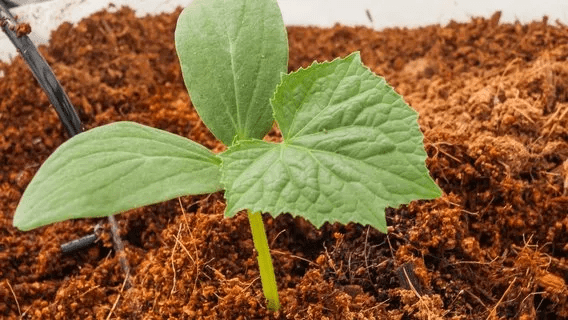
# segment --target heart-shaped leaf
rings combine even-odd
[[[226,213],[229,217],[242,209],[269,212],[275,215],[286,211],[304,217],[318,227],[327,221],[333,222],[369,224],[386,233],[385,208],[398,206],[416,199],[431,199],[441,195],[440,189],[430,177],[425,164],[426,154],[423,147],[423,137],[417,122],[417,115],[386,82],[362,65],[358,52],[345,58],[318,64],[283,77],[272,101],[275,117],[283,134],[284,142],[277,144],[260,141],[242,141],[221,154],[223,175],[222,181],[226,189],[227,206]]]

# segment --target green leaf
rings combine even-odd
[[[185,83],[193,103],[201,118],[215,136],[227,145],[231,145],[233,141],[251,138],[261,139],[270,129],[273,123],[272,110],[269,102],[279,81],[282,73],[287,71],[288,48],[286,31],[276,0],[194,0],[182,13],[179,17],[175,34],[176,48],[179,56]]]
[[[60,146],[43,164],[25,191],[15,213],[13,224],[21,230],[28,230],[55,222],[69,219],[106,216],[130,209],[167,200],[189,194],[200,194],[214,192],[221,189],[219,168],[221,160],[206,148],[188,139],[160,130],[130,122],[118,122],[109,125],[98,127],[75,136]]]
[[[441,195],[441,191],[431,178],[425,165],[426,154],[423,147],[423,136],[417,123],[417,115],[389,85],[362,65],[358,52],[345,58],[328,63],[318,64],[283,77],[272,101],[275,116],[284,137],[284,143],[277,144],[260,141],[242,141],[220,155],[223,161],[222,169],[227,203],[226,215],[231,216],[243,209],[274,213],[289,212],[307,219],[319,228],[325,221],[352,222],[371,225],[386,233],[385,208],[398,206],[416,199],[432,199]]]

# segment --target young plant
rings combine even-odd
[[[14,216],[14,225],[24,231],[67,219],[107,216],[137,207],[160,202],[182,196],[224,191],[227,204],[225,215],[229,217],[247,209],[260,269],[262,286],[271,311],[279,308],[276,283],[261,214],[265,211],[275,216],[286,212],[303,217],[318,227],[327,222],[368,224],[386,233],[385,208],[398,206],[416,199],[434,199],[442,193],[428,173],[422,135],[417,124],[417,115],[387,83],[362,65],[358,52],[330,62],[312,64],[309,68],[286,74],[288,49],[286,32],[276,0],[194,0],[180,15],[175,34],[175,40],[185,82],[196,110],[213,134],[229,147],[224,153],[216,154],[192,141],[170,133],[131,122],[118,122],[81,133],[61,145],[44,163],[25,191]],[[283,143],[271,143],[261,140],[272,126],[275,119],[282,133]]]

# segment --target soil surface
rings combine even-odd
[[[318,230],[303,219],[284,214],[276,219],[264,216],[283,307],[278,313],[266,311],[247,215],[223,219],[224,202],[223,193],[185,197],[117,215],[131,273],[129,289],[112,243],[107,219],[67,221],[24,233],[12,227],[12,216],[22,193],[42,162],[67,138],[55,112],[21,58],[0,67],[0,318],[38,319],[538,319],[568,319],[568,28],[560,23],[500,24],[498,13],[488,19],[475,18],[471,22],[412,29],[389,29],[379,32],[368,29],[338,26],[333,28],[289,27],[290,70],[360,50],[364,64],[387,79],[420,115],[419,123],[425,135],[429,171],[445,193],[441,198],[386,210],[390,231],[388,236],[361,224],[327,224]],[[173,39],[175,24],[179,12],[137,19],[129,8],[97,13],[75,26],[65,24],[52,34],[50,45],[41,49],[71,99],[87,129],[120,120],[135,121],[188,137],[218,152],[224,148],[199,120],[183,84]],[[59,245],[90,233],[100,220],[105,230],[96,246],[63,256]],[[268,139],[280,139],[274,129]]]

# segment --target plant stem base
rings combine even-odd
[[[261,213],[248,211],[247,213],[249,220],[255,248],[258,253],[257,261],[258,260],[262,286],[265,297],[267,300],[267,308],[273,311],[277,311],[280,307],[274,271],[272,261],[270,254],[266,235]]]

